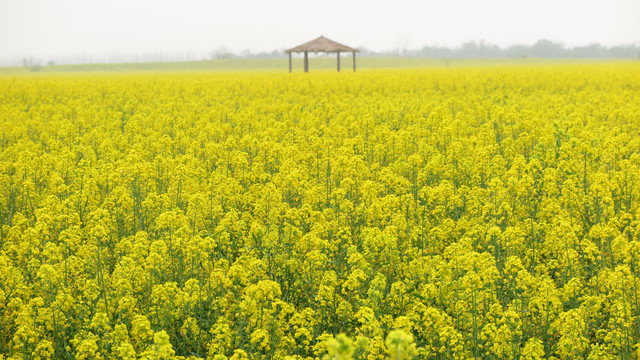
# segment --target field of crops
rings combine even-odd
[[[0,359],[168,359],[173,358],[262,359],[638,359],[640,343],[640,63],[605,63],[378,70],[338,73],[321,70],[307,74],[278,72],[103,74],[28,74],[0,76]]]

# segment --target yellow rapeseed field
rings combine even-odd
[[[640,344],[640,63],[611,63],[375,70],[352,73],[316,72],[308,74],[276,72],[4,75],[0,77],[0,359],[551,359],[638,359]]]

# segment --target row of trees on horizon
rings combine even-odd
[[[445,59],[450,58],[561,58],[605,58],[640,59],[640,45],[632,44],[607,47],[597,43],[581,46],[570,47],[558,42],[542,39],[531,45],[520,44],[503,47],[483,41],[470,41],[458,47],[452,47],[433,45],[427,45],[420,49],[397,48],[392,50],[382,51],[377,51],[361,48],[361,56],[384,57],[400,57],[433,58]],[[228,51],[216,51],[212,52],[212,58],[217,59],[239,57],[251,57],[256,58],[267,57],[276,58],[284,56],[284,49],[269,52],[234,54]]]
[[[446,58],[568,58],[607,58],[640,59],[640,45],[620,45],[608,47],[596,43],[583,46],[568,47],[560,43],[549,40],[540,40],[532,45],[513,45],[505,48],[482,41],[474,41],[468,42],[457,48],[451,48],[443,46],[426,46],[418,50],[404,50],[400,49],[390,52],[364,52],[364,54],[375,56],[388,56],[397,55],[407,57]]]
[[[581,46],[567,46],[561,43],[548,40],[540,40],[531,45],[514,45],[503,47],[483,41],[471,41],[457,47],[452,47],[433,45],[427,45],[419,49],[398,48],[384,51],[376,51],[360,47],[360,56],[371,57],[404,57],[446,59],[485,58],[544,58],[605,59],[609,58],[626,59],[640,59],[640,44],[619,45],[608,47],[597,43]],[[158,52],[139,54],[93,55],[82,54],[74,56],[60,57],[46,60],[33,57],[0,61],[0,66],[24,66],[30,68],[60,64],[117,63],[171,62],[252,58],[285,58],[285,49],[278,49],[268,52],[254,52],[247,50],[240,52],[235,52],[225,47],[220,47],[208,53]]]

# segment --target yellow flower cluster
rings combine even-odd
[[[0,359],[431,359],[639,359],[640,338],[640,66],[636,62],[364,71],[352,74],[285,74],[276,72],[37,75],[0,76]]]

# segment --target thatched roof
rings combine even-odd
[[[308,52],[359,52],[359,50],[347,46],[336,42],[327,38],[321,36],[318,38],[313,40],[285,51],[285,53]]]

